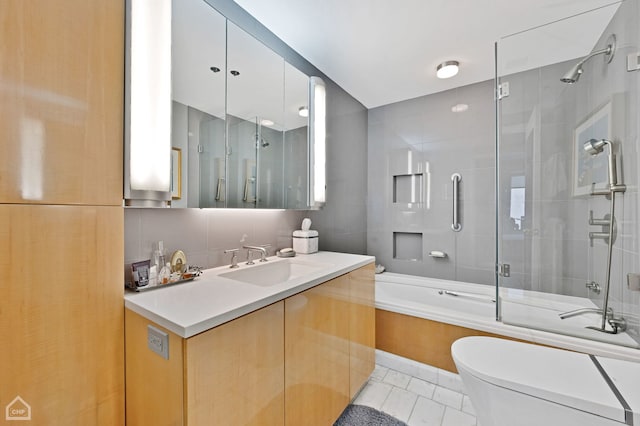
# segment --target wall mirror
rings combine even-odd
[[[172,175],[180,177],[180,191],[172,191],[171,207],[301,209],[308,208],[308,119],[309,77],[288,63],[280,56],[219,13],[203,0],[173,0],[172,9],[172,147],[180,150],[182,159],[177,170],[172,170]]]

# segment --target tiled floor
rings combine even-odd
[[[352,403],[373,407],[391,415],[411,426],[478,426],[474,411],[468,398],[465,394],[462,382],[458,375],[381,351],[376,351],[376,367],[367,384]]]

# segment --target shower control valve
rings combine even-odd
[[[594,281],[593,281],[585,283],[585,286],[592,291],[597,294],[600,294],[601,290],[600,285]]]

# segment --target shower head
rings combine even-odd
[[[601,54],[605,55],[604,59],[606,63],[610,63],[612,60],[615,52],[616,42],[616,38],[615,34],[611,34],[607,40],[607,47],[596,51],[594,51],[581,60],[568,71],[560,80],[561,82],[571,84],[576,83],[579,79],[583,72],[583,68],[582,67],[585,62],[594,56]]]
[[[607,140],[603,139],[599,140],[594,139],[590,139],[590,140],[584,143],[583,147],[586,152],[591,155],[594,156],[602,152],[605,145],[609,145],[611,149],[611,142]]]
[[[269,146],[271,144],[264,138],[260,137],[260,135],[259,134],[255,134],[255,138],[256,146],[259,147],[265,148]]]
[[[561,82],[571,84],[576,83],[579,79],[581,75],[583,72],[582,66],[583,62],[580,62],[577,64],[568,71],[560,80]]]

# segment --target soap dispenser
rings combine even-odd
[[[169,262],[167,262],[162,268],[158,276],[158,285],[168,284],[170,281],[171,271],[171,267]]]

